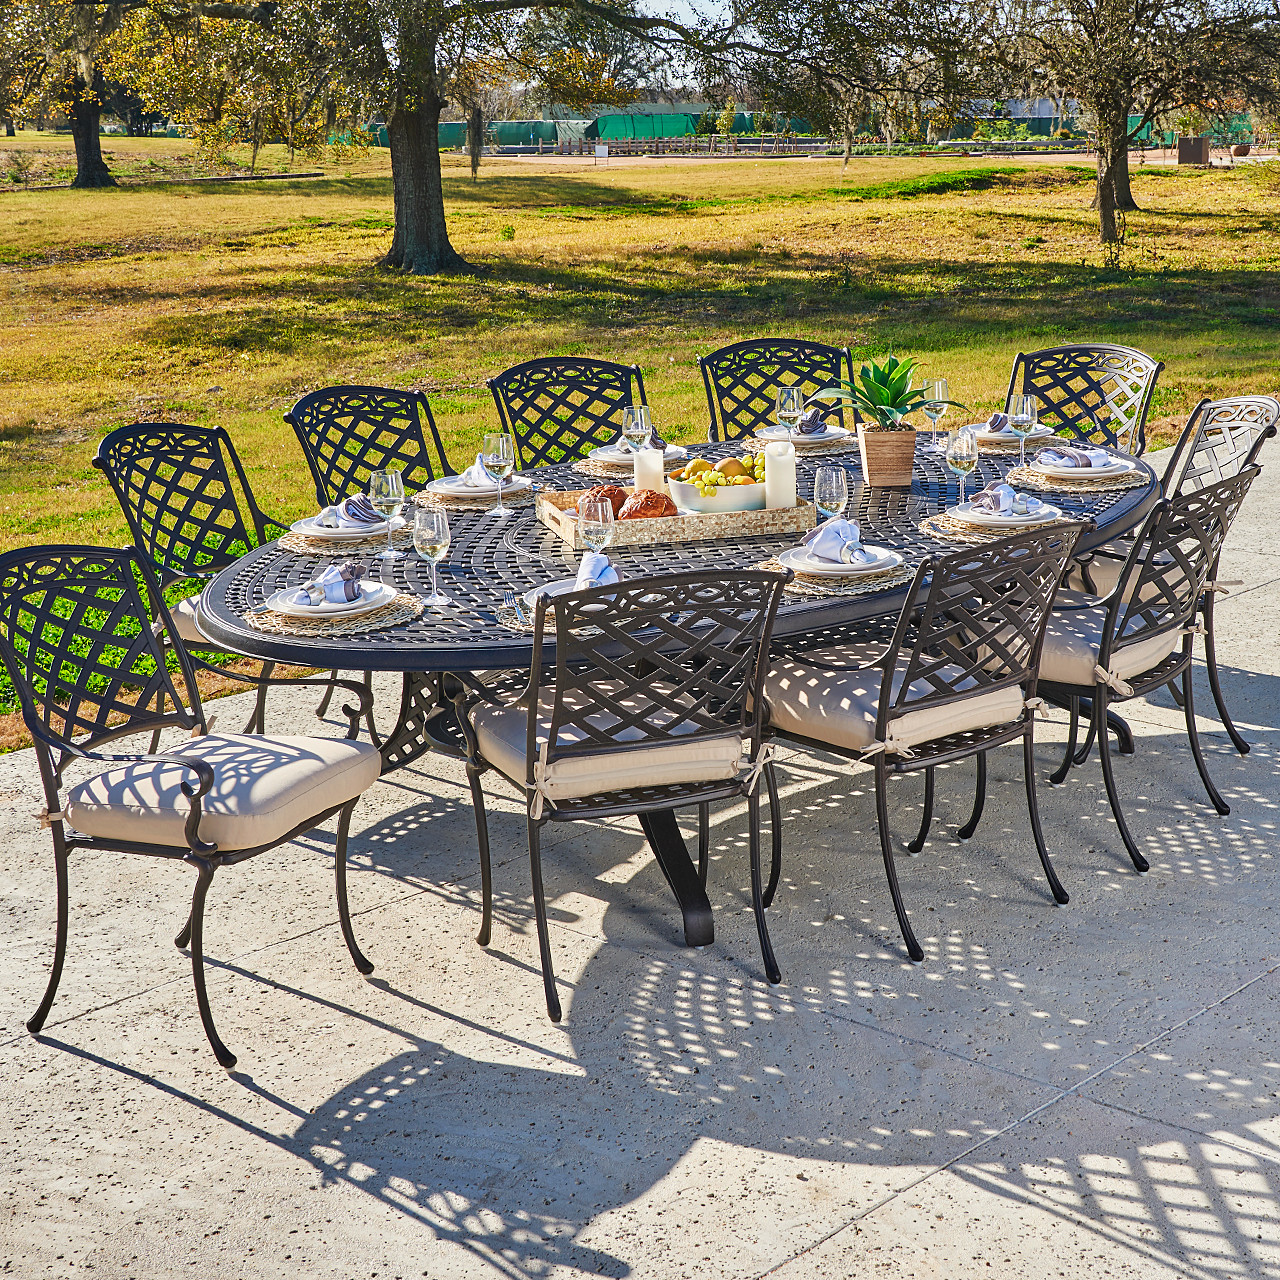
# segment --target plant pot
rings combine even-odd
[[[864,424],[859,424],[857,431],[864,482],[871,487],[908,487],[912,481],[917,434],[914,429],[896,430],[870,429]]]

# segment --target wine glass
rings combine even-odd
[[[438,504],[418,508],[415,519],[413,533],[414,546],[420,557],[429,562],[431,577],[431,592],[424,602],[427,606],[438,607],[451,604],[451,598],[439,592],[437,585],[437,567],[446,557],[450,546],[451,536],[446,510]]]
[[[504,507],[502,499],[503,485],[514,469],[515,462],[513,437],[508,433],[487,433],[484,438],[482,453],[485,468],[498,480],[498,501],[491,514],[500,518],[509,514],[508,509]]]
[[[630,404],[623,408],[622,434],[634,451],[639,451],[652,433],[650,411],[647,405]]]
[[[823,519],[837,518],[843,514],[848,500],[848,476],[844,468],[837,466],[823,466],[817,470],[814,488],[814,503]]]
[[[371,504],[387,521],[387,548],[374,557],[380,560],[394,560],[403,558],[404,553],[395,549],[393,544],[391,521],[404,507],[405,497],[402,472],[398,470],[379,470],[370,474],[368,495]]]
[[[614,512],[612,504],[608,499],[594,499],[578,503],[578,526],[582,542],[591,551],[599,553],[612,542],[614,531]]]
[[[1010,430],[1020,439],[1020,466],[1025,467],[1025,438],[1033,433],[1036,427],[1038,415],[1038,399],[1033,395],[1016,395],[1010,398],[1009,419]]]
[[[786,426],[790,433],[794,433],[797,424],[804,415],[806,406],[806,398],[802,388],[797,386],[778,387],[776,394],[777,416],[779,424]]]
[[[927,452],[938,453],[944,452],[944,446],[938,441],[938,422],[947,412],[948,406],[946,402],[949,394],[948,381],[944,377],[925,381],[923,389],[927,398],[922,407],[931,424],[931,438]]]
[[[959,502],[962,506],[966,499],[966,477],[976,468],[979,455],[976,434],[965,427],[950,433],[945,451],[945,460],[948,468],[959,477]]]

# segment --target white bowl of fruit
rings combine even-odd
[[[670,475],[668,482],[672,497],[679,509],[699,513],[714,513],[759,510],[765,507],[764,456],[762,452],[725,458],[713,464],[702,458],[696,458]]]

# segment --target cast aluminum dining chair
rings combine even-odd
[[[525,802],[536,923],[547,1008],[553,1022],[561,1018],[550,944],[541,859],[541,830],[548,823],[647,813],[742,797],[747,800],[753,904],[768,980],[780,980],[762,909],[758,777],[768,764],[761,737],[761,688],[772,626],[788,573],[742,570],[732,574],[693,572],[631,579],[609,586],[537,598],[529,684],[510,702],[476,687],[458,702],[467,742],[467,769],[475,810],[482,875],[483,915],[478,941],[487,946],[491,928],[491,878],[488,828],[481,777],[491,768],[523,794]],[[554,622],[554,666],[543,671],[543,634],[550,615]]]
[[[910,924],[895,865],[888,807],[889,776],[925,770],[927,787],[933,768],[977,755],[979,789],[967,830],[975,828],[983,801],[986,751],[1020,742],[1030,831],[1055,902],[1065,904],[1069,898],[1053,867],[1040,826],[1033,752],[1037,672],[1044,629],[1059,583],[1084,526],[1077,524],[1024,533],[921,561],[888,644],[848,644],[774,660],[765,683],[769,731],[795,745],[873,763],[877,819],[883,863],[896,916],[910,959],[921,962],[925,954]]]
[[[1145,427],[1156,383],[1164,364],[1133,348],[1108,344],[1072,344],[1016,355],[1006,395],[1006,410],[1015,394],[1033,394],[1039,402],[1039,421],[1065,437],[1138,455],[1146,448]]]
[[[283,417],[293,429],[308,463],[320,507],[332,505],[347,497],[368,492],[370,474],[379,470],[402,470],[406,491],[413,494],[439,475],[453,475],[427,396],[419,392],[378,387],[345,385],[322,388],[301,397]]]
[[[179,583],[206,582],[250,549],[278,537],[288,527],[261,512],[232,440],[223,428],[170,423],[141,422],[115,429],[102,438],[92,465],[104,473],[115,493],[135,545],[149,557],[165,589]],[[178,599],[170,608],[179,639],[188,649],[207,652],[215,647],[199,631],[196,620],[199,594]],[[258,683],[254,710],[244,732],[264,731],[266,685]],[[229,670],[221,672],[229,678],[251,683],[255,678]],[[274,664],[263,663],[261,676],[270,676]]]
[[[0,650],[33,743],[47,805],[41,821],[51,829],[56,877],[57,924],[54,957],[44,997],[26,1028],[38,1034],[52,1007],[64,965],[69,923],[69,855],[78,851],[136,854],[183,862],[195,872],[196,882],[188,922],[175,940],[179,948],[189,946],[197,1004],[205,1032],[219,1063],[230,1070],[237,1058],[219,1038],[209,1006],[202,960],[205,899],[216,872],[279,846],[336,815],[335,876],[339,918],[346,945],[360,973],[373,972],[354,939],[346,895],[346,845],[354,802],[380,776],[381,758],[375,747],[354,740],[362,703],[345,709],[350,726],[346,739],[209,733],[190,662],[147,558],[135,551],[49,545],[0,555]],[[131,753],[103,750],[118,739],[176,729],[191,735],[162,752]],[[69,783],[66,773],[95,765],[93,775]],[[359,685],[344,685],[360,701],[368,696]],[[166,662],[165,638],[173,642],[174,663]]]
[[[1234,476],[1160,502],[1149,515],[1122,566],[1115,586],[1106,597],[1063,598],[1057,603],[1046,630],[1039,682],[1044,695],[1070,711],[1067,748],[1051,782],[1062,783],[1073,764],[1084,763],[1076,748],[1082,700],[1089,700],[1089,742],[1096,738],[1107,797],[1126,850],[1139,873],[1150,869],[1127,825],[1115,779],[1109,739],[1108,708],[1180,681],[1187,733],[1194,761],[1212,806],[1223,816],[1231,811],[1210,777],[1198,736],[1193,702],[1192,645],[1200,602],[1230,527],[1260,469],[1255,463]]]
[[[748,437],[775,421],[777,390],[786,386],[800,386],[807,396],[854,377],[849,349],[801,339],[785,338],[766,338],[740,341],[698,358],[707,398],[709,418],[708,441],[730,441]],[[843,402],[823,406],[825,418],[834,425],[847,426],[858,420],[856,410],[850,410],[847,422]]]
[[[576,461],[587,456],[591,449],[612,444],[620,435],[625,407],[646,403],[643,377],[639,366],[581,357],[549,357],[529,360],[487,380],[504,431],[513,435],[518,469]]]
[[[1166,466],[1161,482],[1163,495],[1170,498],[1234,476],[1255,463],[1266,440],[1275,435],[1280,424],[1280,400],[1267,396],[1242,396],[1213,401],[1204,399],[1194,408]],[[1199,604],[1208,681],[1218,715],[1238,753],[1247,754],[1251,747],[1234,724],[1223,695],[1216,651],[1215,600],[1218,593],[1227,589],[1217,582],[1218,565],[1215,561]],[[1115,540],[1078,559],[1066,585],[1101,596],[1114,590],[1134,539]],[[1169,686],[1178,701],[1182,696],[1176,685]],[[1087,754],[1090,743],[1087,739],[1081,753]]]

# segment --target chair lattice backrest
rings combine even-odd
[[[592,449],[613,443],[622,429],[623,410],[630,404],[646,404],[643,378],[639,367],[586,358],[541,358],[512,367],[488,381],[504,429],[514,437],[518,469],[579,460]]]
[[[1166,497],[1173,497],[1234,476],[1254,462],[1264,441],[1275,434],[1280,423],[1280,400],[1269,396],[1243,396],[1214,401],[1202,400],[1192,412],[1166,469],[1162,485]]]
[[[1152,512],[1128,556],[1111,599],[1102,663],[1108,655],[1175,627],[1189,626],[1197,610],[1200,596],[1220,554],[1223,543],[1251,485],[1261,469],[1255,464],[1228,478],[1163,501]]]
[[[193,678],[179,645],[175,651],[186,697],[180,699],[177,683],[167,667],[161,640],[152,629],[152,617],[163,609],[150,569],[134,549],[114,550],[73,546],[50,546],[13,551],[0,557],[0,650],[20,699],[24,718],[40,746],[85,745],[104,736],[118,736],[123,725],[140,732],[161,720],[190,727],[202,713]]]
[[[1145,451],[1145,426],[1158,375],[1165,365],[1134,349],[1106,344],[1062,346],[1016,356],[1007,393],[1006,409],[1015,393],[1035,395],[1040,403],[1039,420],[1065,437],[1118,449],[1137,455]]]
[[[548,608],[554,611],[556,645],[554,685],[537,689],[539,713],[549,716],[547,760],[674,741],[685,743],[737,731],[759,738],[762,701],[760,690],[771,629],[781,595],[784,575],[747,570],[732,574],[686,573],[640,578],[538,601],[532,670],[540,671],[542,623]],[[529,761],[533,769],[535,717],[530,717]]]
[[[211,574],[228,565],[265,537],[267,522],[256,506],[231,439],[223,429],[164,423],[138,423],[113,430],[102,441],[93,462],[108,477],[136,543],[153,561],[165,582]]]
[[[849,350],[801,339],[771,338],[741,341],[698,358],[707,396],[709,416],[708,440],[732,440],[748,437],[775,420],[777,389],[798,384],[808,396],[853,377]],[[824,409],[824,418],[837,425],[846,425],[844,405],[837,401]],[[855,411],[850,421],[858,421]]]
[[[1044,630],[1059,583],[1084,527],[1059,525],[1044,530],[1028,532],[924,561],[917,572],[916,591],[908,595],[893,643],[895,658],[883,681],[877,734],[882,737],[900,716],[1015,685],[1031,685],[1037,668]],[[925,580],[929,582],[923,603],[911,606]]]
[[[334,386],[306,394],[283,416],[297,435],[315,483],[317,500],[323,507],[368,490],[371,473],[381,470],[402,470],[406,492],[416,492],[440,474],[452,474],[429,403],[422,393],[367,386]],[[430,433],[435,452],[434,459],[424,434],[424,422]]]

